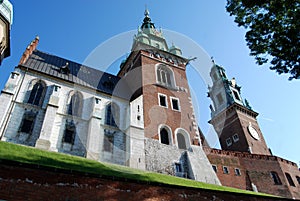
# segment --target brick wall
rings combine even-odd
[[[222,192],[173,186],[171,185],[162,185],[146,183],[142,183],[135,181],[116,180],[116,178],[102,178],[96,175],[89,175],[78,173],[62,171],[55,169],[43,168],[35,166],[10,164],[3,164],[3,160],[0,166],[0,199],[5,200],[23,201],[24,200],[30,201],[31,200],[37,201],[41,200],[45,201],[50,200],[74,201],[97,200],[139,200],[155,201],[162,200],[191,201],[195,200],[208,201],[234,200],[253,201],[288,200],[281,198],[270,198],[264,197]]]

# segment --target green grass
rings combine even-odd
[[[95,174],[106,176],[112,176],[125,179],[130,179],[160,184],[166,184],[189,187],[205,189],[222,191],[238,193],[258,195],[263,196],[272,196],[270,195],[232,188],[210,184],[195,181],[151,172],[143,171],[122,166],[104,163],[79,157],[58,153],[45,151],[34,148],[13,144],[5,142],[0,142],[0,159],[24,163],[29,164],[33,164],[48,167],[52,167],[66,170],[79,171],[79,172]]]

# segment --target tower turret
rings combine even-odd
[[[260,129],[256,118],[258,113],[252,110],[247,100],[243,101],[241,94],[241,87],[237,83],[235,77],[229,80],[226,75],[224,68],[218,65],[213,62],[210,74],[213,84],[214,85],[207,87],[209,88],[208,97],[210,97],[213,103],[210,107],[211,111],[211,120],[209,121],[214,127],[219,137],[219,139],[222,149],[260,154],[270,155],[270,152],[267,146],[262,133]]]

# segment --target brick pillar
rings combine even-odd
[[[91,107],[93,108],[90,119],[89,124],[88,132],[88,136],[86,148],[87,153],[86,157],[90,159],[97,160],[99,160],[99,155],[101,144],[102,146],[103,138],[102,140],[100,139],[104,137],[103,136],[100,131],[101,119],[102,119],[101,106],[101,99],[97,98],[93,98],[93,103],[92,101]]]
[[[45,115],[42,127],[40,136],[36,143],[35,147],[42,149],[49,150],[51,146],[51,137],[52,129],[54,126],[54,122],[58,107],[59,107],[59,102],[60,86],[54,85],[53,87],[53,91],[47,106]]]
[[[16,72],[12,72],[4,88],[1,92],[0,97],[0,138],[2,138],[4,130],[5,130],[6,122],[9,117],[10,109],[13,105],[12,101],[14,96],[16,93],[18,84],[20,80],[20,74]]]

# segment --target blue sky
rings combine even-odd
[[[0,88],[2,89],[10,73],[18,63],[21,56],[26,47],[36,35],[40,36],[39,50],[57,55],[77,62],[82,63],[86,58],[97,46],[115,35],[135,29],[141,24],[146,3],[150,13],[151,18],[157,27],[177,32],[186,36],[202,47],[209,55],[214,57],[215,61],[226,69],[228,77],[235,77],[238,84],[242,86],[242,97],[247,99],[254,110],[259,112],[258,121],[267,143],[275,155],[288,159],[298,164],[300,149],[299,143],[300,125],[299,89],[300,85],[300,80],[288,81],[288,76],[279,76],[265,67],[257,66],[253,58],[249,56],[249,51],[244,39],[245,29],[237,27],[233,20],[225,11],[225,1],[214,0],[210,1],[197,0],[183,1],[172,0],[156,1],[143,1],[139,0],[127,1],[116,0],[110,1],[88,0],[60,1],[56,0],[48,1],[39,1],[35,0],[21,1],[11,0],[14,7],[14,20],[11,32],[11,39],[12,55],[3,62],[0,68]],[[209,104],[210,100],[206,97],[207,83],[193,73],[193,68],[189,68],[190,85],[197,96],[197,100],[199,107],[199,124],[204,133],[208,135],[212,130],[207,122],[210,118]],[[187,57],[196,55],[185,55],[183,48],[183,55]]]

